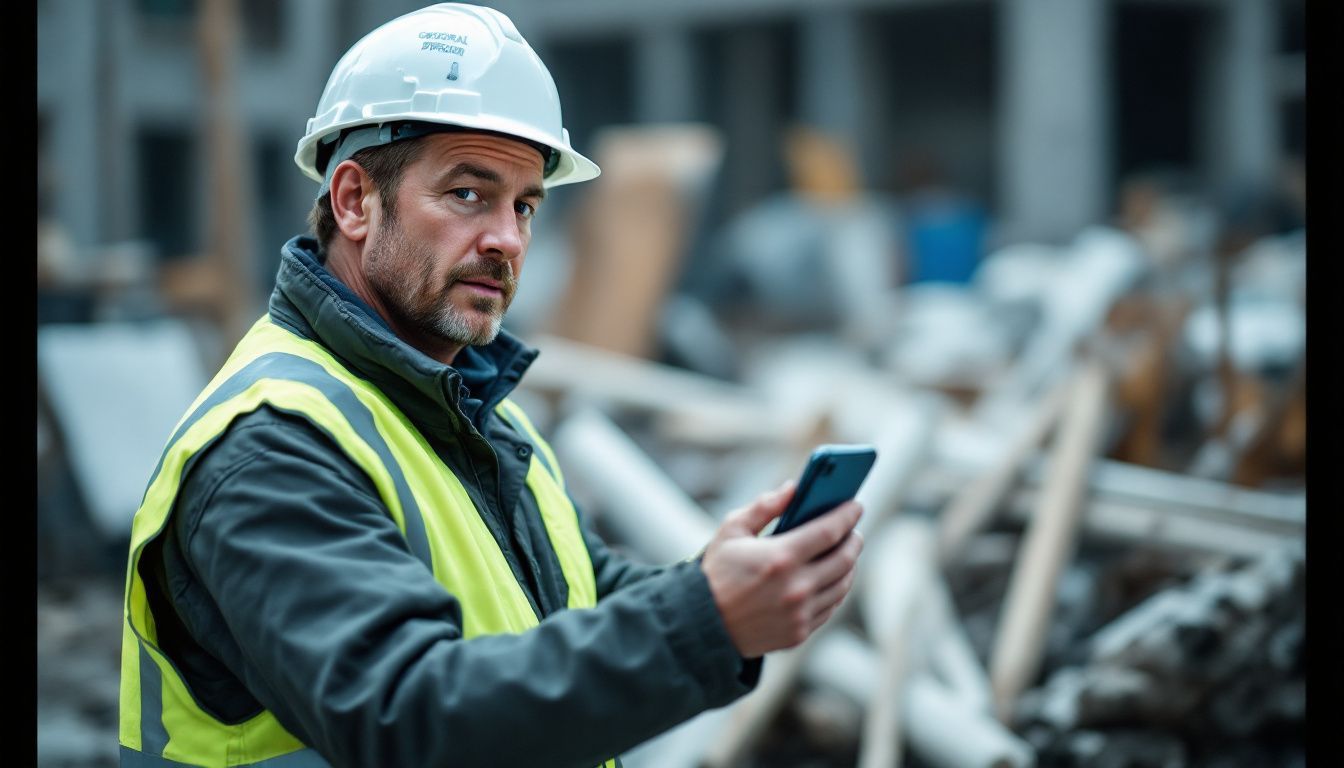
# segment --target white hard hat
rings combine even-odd
[[[321,195],[328,187],[323,175],[360,149],[427,133],[437,125],[483,130],[525,140],[547,153],[544,187],[587,181],[601,173],[597,165],[571,148],[568,133],[563,127],[558,92],[546,67],[505,14],[489,8],[457,3],[441,3],[398,17],[378,27],[352,46],[334,67],[304,137],[298,143],[294,161],[305,174],[322,183]]]

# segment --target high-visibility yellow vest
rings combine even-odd
[[[269,710],[238,724],[226,724],[205,713],[161,649],[138,565],[144,548],[166,528],[189,458],[222,433],[235,418],[264,404],[302,415],[331,435],[347,456],[370,477],[390,515],[437,581],[461,601],[464,638],[499,633],[522,633],[540,622],[498,545],[462,485],[402,413],[377,388],[349,372],[326,349],[275,324],[267,314],[255,324],[175,428],[133,521],[124,610],[120,700],[120,739],[123,765],[276,766],[326,766],[326,762],[282,727]],[[554,455],[519,407],[505,399],[497,410],[536,444],[526,479],[567,582],[569,608],[591,608],[596,602],[594,574],[573,506],[569,502]]]

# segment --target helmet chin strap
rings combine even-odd
[[[323,179],[317,195],[318,199],[328,193],[333,172],[335,168],[361,150],[371,147],[384,145],[400,140],[417,138],[434,133],[469,132],[495,135],[525,143],[537,150],[543,156],[543,178],[550,176],[559,164],[560,153],[551,147],[512,135],[461,126],[413,121],[395,121],[376,125],[363,126],[333,135],[328,142],[325,138],[318,146],[318,167],[322,169]],[[330,150],[331,155],[323,167],[323,158]],[[329,148],[335,143],[334,152]]]

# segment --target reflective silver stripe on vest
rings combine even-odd
[[[162,752],[168,742],[169,738],[162,720],[162,688],[161,671],[142,644],[138,644],[140,679],[140,724],[142,749],[157,754]]]
[[[330,768],[330,764],[311,748],[298,751],[262,761],[235,766],[234,768],[249,768],[253,766],[260,768]],[[136,751],[123,746],[120,749],[120,768],[200,768],[192,764],[183,763],[165,758]]]
[[[392,478],[402,507],[406,539],[413,554],[432,570],[432,560],[423,521],[403,472],[376,427],[371,412],[357,397],[347,384],[332,376],[316,363],[290,353],[272,352],[258,357],[221,384],[181,425],[169,443],[175,442],[197,421],[213,407],[237,395],[262,378],[288,379],[313,386],[334,404],[354,429],[374,450]],[[162,457],[151,478],[156,478],[162,467]],[[310,421],[318,430],[323,428]],[[333,435],[333,442],[340,444]]]

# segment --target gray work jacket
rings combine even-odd
[[[516,384],[537,354],[504,331],[491,345],[464,350],[452,367],[434,361],[396,338],[378,316],[326,270],[314,239],[298,236],[285,245],[269,310],[278,323],[325,346],[351,370],[374,383],[402,410],[464,484],[542,622],[525,634],[462,639],[462,608],[411,552],[370,481],[321,430],[301,417],[266,406],[241,418],[188,465],[171,523],[141,561],[162,645],[205,710],[225,722],[241,722],[268,708],[290,732],[338,766],[592,766],[705,710],[728,703],[755,687],[761,663],[738,656],[697,562],[654,568],[623,559],[585,528],[600,603],[592,610],[566,611],[567,586],[524,477],[532,445],[492,409]],[[251,638],[274,635],[277,617],[303,617],[282,631],[283,645],[262,645]]]

